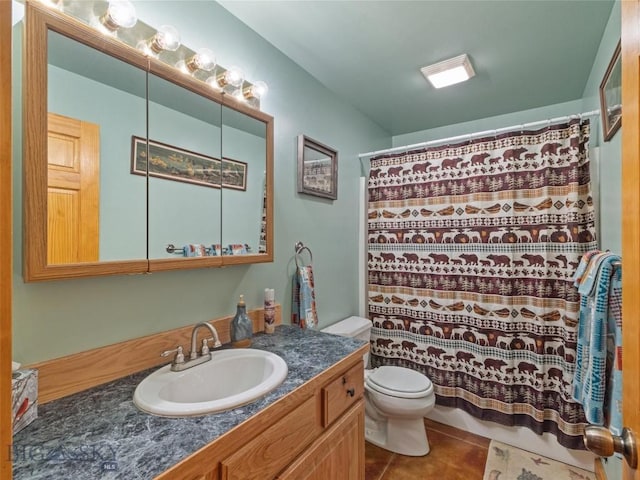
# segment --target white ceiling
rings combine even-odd
[[[422,130],[581,98],[613,5],[613,0],[524,0],[490,1],[481,0],[385,1],[252,1],[220,0],[221,5],[267,40],[343,99],[349,102],[393,135]],[[469,53],[477,75],[468,82],[436,90],[428,84],[420,72],[420,67],[461,54]]]

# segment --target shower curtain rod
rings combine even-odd
[[[527,128],[535,126],[554,123],[569,120],[573,118],[579,118],[592,116],[600,114],[600,110],[593,110],[593,111],[553,118],[545,120],[532,122],[494,129],[482,131],[439,139],[408,145],[364,153],[359,154],[357,158],[369,157],[381,154],[405,150],[409,150],[434,144],[443,143],[472,138],[485,135],[496,135],[503,132],[518,128]]]

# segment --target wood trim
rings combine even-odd
[[[12,143],[12,67],[11,63],[12,35],[12,2],[0,1],[0,83],[1,87],[0,92],[0,426],[0,479],[4,480],[12,478],[11,447],[12,442],[11,371],[12,347],[12,287],[13,275],[12,261],[13,253],[12,242],[13,232],[12,209],[12,164],[13,160]]]
[[[230,95],[224,94],[222,100],[222,105],[230,108],[239,112],[247,115],[266,124],[273,122],[273,117],[266,113],[262,111],[252,107]]]
[[[30,365],[28,367],[38,369],[39,404],[42,404],[152,367],[168,363],[166,358],[161,358],[160,353],[174,348],[178,345],[183,345],[186,354],[190,349],[190,341],[193,325],[182,327],[62,357]],[[230,315],[210,321],[216,329],[223,344],[230,342],[230,323],[234,315]],[[264,331],[263,308],[248,311],[248,316],[252,319],[254,332]],[[281,305],[276,305],[275,320],[276,325],[281,324]],[[199,333],[197,346],[203,339],[211,334],[202,328]]]
[[[148,266],[149,272],[155,272],[175,270],[183,270],[187,268],[221,267],[223,263],[222,256],[200,257],[188,257],[176,256],[175,258],[155,259],[150,259],[148,262]]]
[[[637,0],[621,1],[622,15],[621,41],[622,45],[622,92],[623,114],[622,141],[622,206],[624,212],[622,223],[622,256],[624,260],[623,277],[623,344],[631,347],[625,349],[623,357],[623,417],[626,426],[637,432],[640,431],[640,405],[637,400],[640,396],[640,351],[637,347],[640,341],[640,322],[638,318],[640,307],[640,297],[636,293],[640,288],[640,188],[640,119],[639,115],[640,97],[640,5]],[[631,470],[624,461],[623,478],[640,480],[640,473],[636,470]]]
[[[274,119],[271,117],[267,124],[267,151],[266,182],[267,187],[266,196],[266,240],[267,250],[266,255],[271,263],[274,259],[275,242],[274,233],[274,159]]]

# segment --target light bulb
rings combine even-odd
[[[235,87],[241,87],[244,81],[244,73],[238,67],[232,66],[222,73],[217,77],[218,84],[222,87],[229,85]]]
[[[110,0],[107,10],[100,20],[103,25],[109,30],[114,31],[120,28],[131,28],[136,24],[137,18],[134,6],[129,0]]]
[[[149,46],[155,53],[159,53],[162,51],[174,51],[178,49],[180,45],[180,36],[178,30],[174,27],[170,25],[163,25],[158,28],[157,32],[152,39]]]
[[[189,59],[185,63],[186,67],[191,74],[198,70],[209,71],[213,70],[216,65],[216,60],[213,51],[207,48],[201,48]]]
[[[259,100],[265,96],[268,91],[268,87],[266,83],[262,81],[257,81],[243,91],[244,96],[248,99],[254,98]]]

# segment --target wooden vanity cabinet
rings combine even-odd
[[[323,480],[333,478],[348,480],[364,480],[364,367],[361,356],[367,345],[282,398],[156,478],[163,480],[175,479],[196,480]]]

